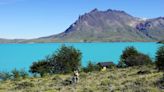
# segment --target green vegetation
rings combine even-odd
[[[156,54],[156,65],[159,70],[163,70],[164,72],[164,46],[161,46],[158,50]]]
[[[101,67],[99,65],[95,64],[90,61],[89,62],[86,68],[85,66],[83,69],[83,71],[87,73],[87,72],[100,71]]]
[[[48,62],[44,60],[36,62],[35,61],[32,65],[31,67],[30,65],[30,72],[34,74],[40,74],[40,75],[42,78],[45,74],[50,72],[49,66],[49,62]]]
[[[73,75],[73,71],[78,69],[81,68],[81,55],[80,51],[70,46],[65,46],[63,45],[59,50],[58,48],[57,52],[50,56],[45,59],[41,60],[37,62],[34,62],[30,68],[30,72],[34,74],[39,74],[42,76],[40,77],[29,77],[28,73],[23,70],[19,70],[21,71],[14,69],[11,73],[5,72],[1,72],[0,75],[0,80],[4,80],[0,82],[0,92],[164,92],[164,80],[163,71],[157,71],[156,66],[159,70],[163,70],[164,52],[164,46],[160,47],[157,52],[156,55],[156,62],[155,60],[156,65],[151,63],[153,62],[152,61],[149,56],[139,52],[133,47],[128,47],[124,50],[122,55],[121,56],[119,64],[117,65],[118,67],[114,66],[110,66],[104,71],[99,71],[103,68],[98,65],[91,62],[89,62],[87,67],[82,68],[82,71],[80,71],[79,82],[75,84],[70,81],[71,80]]]
[[[44,76],[46,74],[50,74],[65,73],[70,73],[75,70],[78,70],[81,66],[81,57],[82,55],[80,51],[71,46],[66,46],[64,45],[56,51],[53,55],[47,57],[46,59],[38,61],[39,62],[34,62],[32,66],[30,68],[30,72],[32,73],[36,73],[42,75],[40,76]]]
[[[134,66],[143,65],[152,64],[152,61],[150,57],[149,56],[137,51],[136,48],[132,47],[126,47],[128,48],[124,48],[126,49],[124,50],[122,55],[121,56],[119,66],[124,66],[122,67],[127,66]]]
[[[16,80],[20,79],[20,72],[16,69],[15,68],[12,72],[13,79]]]
[[[3,81],[8,80],[11,78],[11,74],[8,72],[0,72],[0,80],[5,80]]]
[[[80,72],[80,81],[76,84],[66,84],[66,80],[70,79],[72,76],[72,74],[56,74],[39,78],[41,77],[35,78],[31,77],[26,79],[24,79],[17,81],[8,80],[3,82],[4,83],[0,83],[0,92],[164,92],[161,85],[162,85],[160,80],[162,77],[163,73],[155,69],[155,66],[150,67],[148,66],[135,66],[133,67],[123,68],[107,69],[107,70],[103,72],[97,71],[87,73],[83,72]],[[141,71],[148,71],[148,72],[143,74],[139,73]]]
[[[25,79],[29,77],[28,71],[27,73],[24,69],[19,70],[15,69],[10,72],[12,73],[8,72],[0,72],[0,80],[6,81],[7,80],[12,80],[16,81],[21,79]]]
[[[81,59],[82,55],[80,51],[71,46],[67,46],[63,45],[60,49],[57,50],[56,55],[55,53],[52,57],[52,61],[50,61],[50,62],[53,67],[51,68],[53,68],[53,72],[56,73],[70,73],[75,70],[78,70],[81,66]]]

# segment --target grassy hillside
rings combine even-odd
[[[71,78],[72,74],[60,75],[52,75],[46,76],[43,78],[32,78],[22,79],[18,81],[10,81],[12,80],[5,81],[0,83],[0,92],[164,92],[164,88],[162,91],[162,87],[164,86],[164,83],[160,82],[159,82],[162,77],[163,73],[158,71],[153,68],[155,67],[148,67],[145,66],[141,67],[136,67],[124,68],[116,69],[118,68],[113,69],[109,69],[106,71],[100,71],[87,73],[81,72],[80,75],[80,81],[76,84],[69,84],[68,80]]]

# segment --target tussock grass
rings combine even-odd
[[[164,92],[164,89],[162,89],[163,84],[161,84],[161,80],[163,76],[163,74],[162,72],[158,72],[153,66],[140,66],[136,67],[123,68],[117,69],[118,68],[113,69],[107,69],[107,71],[101,72],[102,71],[97,71],[93,72],[85,73],[84,72],[80,73],[80,81],[76,84],[69,84],[65,85],[64,83],[71,78],[71,74],[63,75],[58,74],[56,75],[52,75],[46,76],[42,78],[29,78],[16,81],[9,80],[1,82],[0,83],[0,92]]]

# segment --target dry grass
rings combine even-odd
[[[18,81],[9,81],[11,80],[5,81],[0,83],[0,92],[164,92],[164,89],[160,88],[159,85],[158,81],[162,78],[162,72],[159,72],[154,69],[152,68],[154,67],[149,67],[143,66],[145,67],[133,67],[121,69],[110,69],[104,72],[100,72],[80,73],[80,79],[79,83],[75,84],[65,84],[65,80],[71,78],[71,74],[69,75],[55,75],[47,76],[43,78],[30,78]],[[150,71],[143,74],[139,74],[138,72],[141,71]]]

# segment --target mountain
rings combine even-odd
[[[77,21],[70,26],[67,30],[59,34],[46,37],[43,37],[36,40],[41,41],[43,41],[48,42],[46,41],[53,42],[98,42],[96,41],[100,42],[121,41],[156,41],[163,40],[164,38],[164,18],[162,17],[151,19],[143,19],[135,17],[132,16],[123,11],[116,10],[112,10],[110,9],[106,11],[100,11],[96,9],[95,9],[90,12],[83,15],[79,17]]]
[[[78,20],[73,23],[70,27],[63,32],[59,34],[49,36],[40,38],[27,40],[21,42],[27,43],[25,42],[110,42],[131,41],[129,42],[138,41],[142,41],[146,42],[151,41],[157,41],[164,40],[164,17],[160,17],[152,19],[144,19],[135,17],[130,15],[123,11],[117,10],[112,10],[110,9],[106,11],[100,11],[96,9],[95,9],[87,13],[86,13],[78,18]]]

